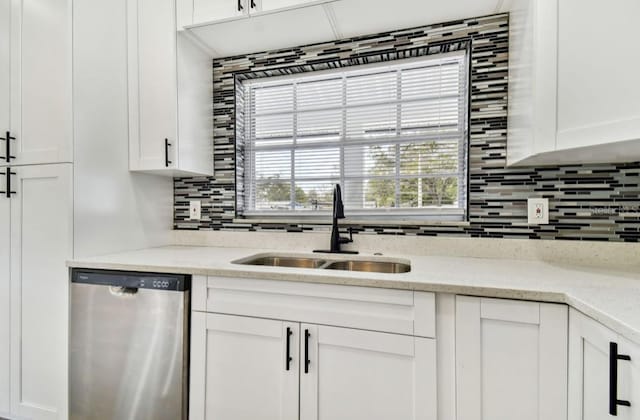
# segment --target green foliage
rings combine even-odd
[[[416,175],[415,178],[402,179],[398,186],[400,202],[397,207],[417,207],[451,205],[457,200],[458,184],[456,177],[443,177],[431,176],[441,172],[455,172],[457,168],[456,156],[439,149],[439,144],[435,142],[403,145],[399,145],[400,171],[402,175]],[[374,179],[368,183],[365,199],[369,202],[375,202],[375,207],[396,207],[396,186],[394,180]],[[374,162],[371,174],[384,176],[393,175],[392,168],[395,172],[396,151],[395,146],[390,147],[372,146],[370,150],[370,155]],[[428,163],[434,161],[433,156],[437,156],[438,167],[435,168]]]
[[[370,146],[368,159],[374,163],[368,170],[374,177],[363,185],[366,205],[378,208],[416,208],[434,206],[452,205],[458,200],[458,177],[437,176],[439,174],[457,172],[457,152],[448,145],[435,142],[401,144],[398,146]],[[291,183],[276,176],[260,180],[257,194],[258,201],[286,209],[290,209],[291,193]],[[319,191],[313,189],[305,191],[301,186],[295,186],[295,208],[302,207],[315,210],[331,208],[331,189]],[[394,177],[396,170],[396,154],[399,154],[401,174],[411,176],[400,180],[396,186],[396,179],[375,178],[376,176],[385,177]]]

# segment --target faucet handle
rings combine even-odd
[[[344,237],[339,237],[340,243],[344,244],[353,242],[353,229],[354,228],[350,227],[348,229],[349,236],[348,238]]]

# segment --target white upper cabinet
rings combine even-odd
[[[456,362],[457,418],[467,420],[567,420],[567,360],[568,308],[564,305],[462,296],[456,296]]]
[[[322,0],[254,0],[253,2],[254,8],[250,11],[256,10],[259,12],[266,12],[286,9],[288,8],[295,7],[317,3],[322,3]],[[250,2],[252,0],[247,0]]]
[[[270,12],[281,11],[293,8],[314,4],[319,4],[335,0],[178,0],[178,14],[192,17],[181,19],[178,23],[178,30],[189,25],[196,25],[226,21],[249,17],[253,15],[258,15],[262,12]]]
[[[246,4],[253,0],[193,0],[193,15],[194,23],[217,21],[248,16],[250,5]]]
[[[508,163],[512,165],[525,165],[632,161],[640,159],[640,85],[637,81],[637,70],[640,65],[640,51],[635,41],[640,38],[640,27],[636,23],[640,13],[640,2],[633,0],[619,0],[615,4],[593,0],[513,0],[510,4]]]
[[[129,114],[130,170],[170,176],[213,175],[212,67],[210,57],[188,39],[184,33],[176,33],[176,13],[175,0],[128,0]]]
[[[0,137],[5,139],[6,133],[10,128],[11,78],[11,0],[0,0]],[[6,162],[6,146],[5,141],[0,141],[0,165]]]
[[[640,415],[637,406],[640,402],[640,348],[594,320],[573,309],[570,311],[569,360],[569,420],[595,420],[616,419],[625,420],[638,419]]]
[[[26,0],[20,1],[0,0],[0,105],[0,165],[13,165],[72,162],[72,134],[71,77],[72,19],[71,0]],[[10,145],[9,163],[7,157],[7,141]],[[12,139],[6,139],[8,131]]]
[[[492,14],[500,10],[504,0],[459,0],[455,2],[444,2],[440,0],[250,0],[177,0],[177,27],[179,31],[186,30],[206,46],[213,57],[226,57],[332,41],[393,30],[397,30]]]
[[[637,79],[640,66],[640,49],[636,42],[640,37],[638,22],[640,15],[640,2],[636,0],[617,0],[614,4],[593,0],[563,0],[558,2],[558,117],[557,149],[565,149],[632,140],[640,141],[640,84]]]

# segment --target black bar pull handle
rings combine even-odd
[[[242,11],[244,8],[242,4],[242,1],[244,0],[238,0],[237,5],[237,9],[238,11]]]
[[[292,360],[292,358],[290,354],[290,340],[292,333],[291,328],[287,326],[286,333],[287,337],[286,338],[286,370],[289,371],[290,369],[290,364]]]
[[[11,168],[7,167],[5,171],[6,172],[0,173],[0,175],[5,175],[6,187],[5,191],[0,191],[0,194],[5,194],[6,198],[11,198],[11,194],[16,194],[16,191],[12,191],[11,182],[11,175],[16,175],[17,173],[11,171]]]
[[[251,9],[255,9],[256,7],[256,5],[255,0],[250,0],[250,5]]]
[[[308,329],[305,329],[305,374],[308,374],[309,370],[309,366],[311,362],[309,358],[309,343],[310,333]]]
[[[4,157],[0,157],[0,159],[7,161],[5,162],[10,162],[12,158],[13,159],[16,159],[14,158],[16,157],[11,155],[11,147],[10,149],[11,140],[15,140],[16,138],[12,136],[11,137],[10,131],[6,131],[5,136],[4,138],[0,137],[0,141],[1,140],[5,141],[5,155]]]
[[[609,366],[610,370],[609,405],[609,414],[613,416],[617,416],[617,406],[623,406],[630,407],[631,405],[630,401],[624,400],[619,400],[617,395],[618,385],[618,360],[623,360],[630,361],[631,357],[628,355],[622,355],[618,353],[618,344],[614,342],[610,342],[610,351]]]
[[[169,160],[169,147],[172,145],[169,142],[168,138],[165,138],[165,167],[169,167],[171,163],[173,162]]]

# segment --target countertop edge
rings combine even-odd
[[[426,282],[404,281],[400,279],[389,280],[367,277],[342,276],[335,272],[330,274],[323,272],[323,275],[309,275],[301,277],[299,273],[282,270],[277,270],[270,272],[245,270],[241,267],[235,268],[203,268],[184,266],[162,266],[125,263],[77,261],[68,261],[66,265],[70,268],[79,268],[113,270],[119,270],[228,277],[257,279],[262,280],[299,282],[393,289],[424,292],[443,293],[483,297],[534,301],[565,304],[581,312],[620,334],[630,340],[640,344],[640,331],[624,322],[564,291],[545,291],[530,289],[501,288],[493,286],[454,284],[446,284],[433,280]]]

